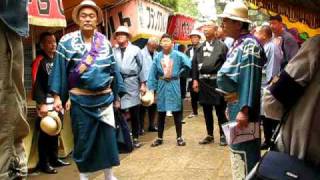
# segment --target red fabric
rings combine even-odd
[[[34,61],[33,60],[32,67],[32,90],[33,92],[33,88],[36,80],[38,68],[42,59],[43,59],[43,56],[42,55],[38,55]]]
[[[172,35],[173,39],[179,41],[186,41],[190,40],[189,35],[194,27],[195,21],[193,18],[178,14],[176,14],[170,18],[167,31],[168,34]]]

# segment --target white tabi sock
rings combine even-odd
[[[105,180],[117,180],[117,179],[114,175],[113,177],[112,169],[110,168],[106,168],[108,169],[104,169]]]
[[[80,180],[89,180],[89,177],[90,173],[80,173]]]

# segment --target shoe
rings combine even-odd
[[[213,136],[209,136],[209,135],[204,138],[204,139],[199,142],[199,144],[203,145],[206,144],[213,143],[214,141],[214,140]]]
[[[135,148],[139,148],[143,145],[137,140],[139,139],[133,139],[133,147]]]
[[[182,124],[186,124],[186,123],[183,119],[181,122]]]
[[[260,146],[260,150],[267,150],[270,146],[270,144],[266,142],[265,142]]]
[[[58,167],[67,166],[71,164],[68,162],[62,161],[61,159],[57,159],[55,162],[49,163],[54,167]]]
[[[222,146],[226,146],[227,144],[225,136],[220,136],[220,144],[218,145]]]
[[[50,165],[48,164],[47,164],[43,166],[39,166],[41,167],[39,168],[41,172],[43,172],[49,174],[57,174],[57,170]]]
[[[173,115],[171,111],[167,111],[166,114],[166,116],[170,117],[174,116]]]
[[[157,138],[151,145],[151,147],[156,147],[163,144],[163,139],[159,138]]]
[[[192,114],[188,115],[188,118],[192,118],[197,116],[197,114],[191,113]]]
[[[149,127],[148,130],[150,132],[158,132],[158,128],[156,127]]]
[[[143,129],[139,131],[139,135],[142,136],[146,133],[145,132]]]
[[[186,144],[187,143],[183,140],[184,139],[180,137],[178,138],[177,139],[177,145],[180,146],[185,146]]]

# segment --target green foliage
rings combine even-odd
[[[174,10],[175,12],[177,9],[177,1],[175,0],[154,0],[154,1],[159,3]]]
[[[176,12],[183,13],[183,14],[195,17],[197,17],[199,13],[198,11],[197,4],[194,0],[154,0],[154,1],[159,3],[172,9]]]
[[[176,7],[178,7],[177,11],[190,16],[197,17],[199,14],[197,4],[194,0],[177,0],[178,6]]]

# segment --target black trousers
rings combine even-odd
[[[186,96],[187,84],[187,78],[183,77],[180,77],[180,87],[181,97],[183,100]]]
[[[190,90],[191,99],[191,103],[193,114],[197,115],[198,113],[198,103],[199,95],[198,93],[193,91],[194,90]]]
[[[176,112],[172,112],[173,114],[174,120],[176,131],[177,138],[181,137],[182,135],[182,122],[181,124],[182,118],[182,111],[178,111]],[[159,138],[163,138],[164,129],[166,114],[166,112],[158,112],[158,136]]]
[[[43,167],[49,164],[58,160],[58,135],[56,136],[51,136],[42,131],[40,127],[40,122],[41,118],[39,117],[38,116],[37,122],[37,126],[39,129],[38,147],[39,155],[39,167]]]
[[[264,117],[266,116],[261,116],[261,119],[263,123],[263,128],[265,140],[265,143],[270,144],[272,136],[279,122],[279,121],[268,118]]]
[[[130,107],[129,110],[130,116],[129,121],[131,121],[132,134],[133,138],[138,138],[139,136],[139,129],[140,113],[140,105],[138,105],[136,106]]]
[[[191,103],[193,114],[198,115],[198,106],[199,98],[199,94],[198,92],[194,92],[192,86],[193,81],[189,81],[188,84],[188,90],[190,93],[191,99]]]
[[[214,128],[213,116],[213,105],[202,104],[203,108],[203,109],[206,125],[207,133],[209,136],[213,136]],[[218,120],[220,136],[224,135],[221,125],[227,122],[226,116],[225,115],[226,105],[227,104],[223,103],[222,104],[214,106],[215,108],[216,114],[218,118]]]
[[[149,129],[154,127],[155,126],[154,121],[155,121],[157,105],[156,104],[152,104],[152,105],[148,107],[142,106],[140,106],[140,130],[143,130],[144,128],[144,121],[146,112],[148,113],[149,125]]]

